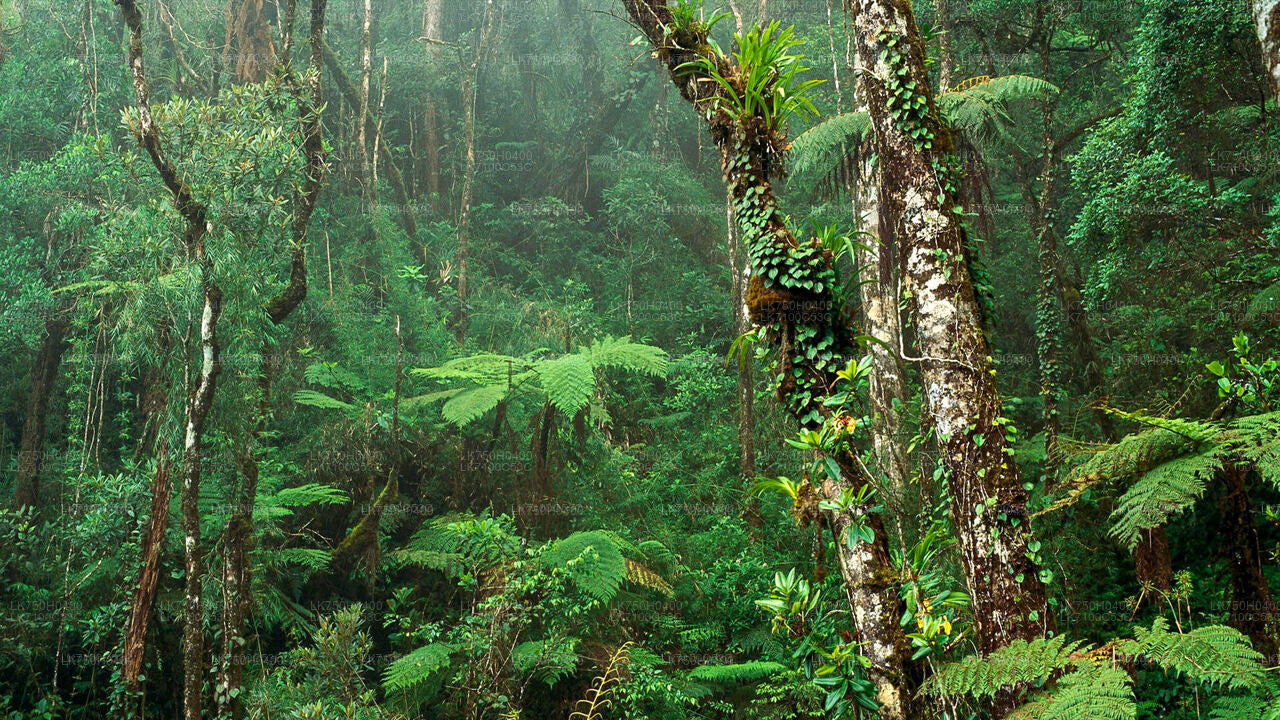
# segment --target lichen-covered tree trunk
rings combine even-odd
[[[1262,64],[1267,76],[1268,87],[1273,101],[1280,97],[1280,0],[1250,0],[1250,8],[1261,49]]]
[[[738,425],[739,453],[739,475],[745,481],[749,482],[755,479],[754,414],[754,389],[753,364],[749,348],[740,345],[737,368]],[[731,315],[735,334],[740,337],[751,331],[752,325],[746,303],[746,290],[750,279],[745,254],[737,229],[737,223],[733,210],[733,199],[731,193],[726,200],[726,228],[731,281]]]
[[[46,322],[44,337],[35,359],[31,374],[31,389],[24,418],[19,450],[17,473],[15,483],[14,508],[38,507],[40,474],[44,457],[43,448],[48,407],[62,358],[69,346],[67,339],[69,325],[63,317],[55,317]]]
[[[880,183],[874,169],[866,167],[855,197],[855,210],[859,215],[866,249],[861,252],[859,260],[862,268],[861,289],[863,332],[876,340],[868,348],[872,357],[872,371],[870,377],[870,397],[873,421],[870,432],[875,459],[890,491],[898,501],[905,497],[911,473],[910,463],[900,434],[903,426],[902,415],[908,395],[904,368],[898,353],[902,345],[901,326],[896,295],[892,231],[888,224],[881,222]]]
[[[990,346],[986,338],[970,272],[950,132],[939,120],[925,69],[925,52],[909,0],[848,0],[855,19],[855,39],[865,71],[860,75],[873,126],[884,192],[881,198],[904,256],[904,285],[913,307],[921,376],[952,498],[951,514],[963,569],[973,598],[979,650],[989,653],[1015,639],[1035,637],[1044,633],[1046,595],[1026,511],[1028,495],[1011,455],[1008,422],[1002,416]]]
[[[676,25],[664,0],[623,0],[630,17],[651,43],[674,84],[706,123],[721,157],[723,175],[752,268],[746,300],[752,323],[761,328],[763,339],[775,349],[774,371],[778,398],[805,428],[822,426],[830,410],[823,403],[836,387],[836,373],[854,352],[841,308],[832,307],[833,261],[816,239],[802,240],[794,235],[778,209],[770,180],[770,169],[777,160],[771,136],[746,128],[762,118],[737,119],[726,111],[708,110],[707,100],[719,92],[717,84],[701,70],[688,71],[687,63],[701,58],[714,65],[723,77],[735,72],[728,58],[709,47],[704,32],[666,30]],[[835,532],[841,571],[865,655],[871,663],[867,674],[875,685],[880,717],[889,720],[924,716],[923,704],[911,702],[915,684],[908,671],[909,645],[899,623],[902,610],[882,519],[865,506],[832,513],[828,520]],[[848,447],[829,453],[840,469],[839,477],[827,477],[817,483],[829,500],[871,482]],[[859,520],[873,528],[873,542],[849,541],[846,530]]]
[[[1059,276],[1060,263],[1054,221],[1053,197],[1057,151],[1053,125],[1056,109],[1056,99],[1045,99],[1042,108],[1042,147],[1040,189],[1035,215],[1039,277],[1036,312],[1036,341],[1046,454],[1051,464],[1060,457],[1056,442],[1060,427],[1059,400],[1061,387],[1062,291]],[[1042,3],[1038,24],[1040,37],[1040,72],[1042,78],[1049,78],[1052,31],[1045,26],[1044,8]]]

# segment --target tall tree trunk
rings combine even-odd
[[[424,139],[426,158],[427,190],[432,206],[437,209],[441,191],[440,182],[440,151],[439,114],[434,101],[427,97],[423,113]],[[437,47],[443,37],[443,0],[424,0],[423,35],[427,43],[427,56],[429,61],[436,62],[440,59]]]
[[[747,483],[753,482],[756,475],[754,410],[754,387],[752,349],[740,344],[738,351],[737,380],[739,458],[739,475]],[[735,335],[741,337],[753,329],[746,303],[746,291],[750,276],[745,255],[737,230],[737,224],[733,209],[733,199],[731,193],[726,199],[726,225],[731,281],[731,316]],[[753,500],[752,510],[756,506]]]
[[[1262,572],[1262,554],[1254,514],[1254,507],[1247,490],[1248,465],[1237,466],[1229,464],[1219,473],[1225,488],[1219,504],[1228,555],[1227,563],[1231,580],[1231,601],[1227,622],[1250,638],[1255,649],[1269,658],[1275,658],[1277,651],[1277,629],[1274,621],[1276,609],[1268,583]]]
[[[366,208],[372,208],[374,194],[375,190],[372,186],[373,176],[370,164],[370,155],[368,135],[370,114],[370,83],[372,71],[372,9],[371,0],[364,0],[364,11],[361,38],[359,118],[357,124],[357,134],[361,168],[362,195]]]
[[[160,556],[167,526],[170,495],[169,469],[167,455],[161,450],[152,484],[152,499],[149,517],[141,548],[141,566],[138,578],[138,585],[133,595],[123,643],[122,678],[129,696],[130,717],[146,717],[137,697],[140,693],[140,676],[145,657],[147,636],[159,584]]]
[[[186,576],[183,641],[183,715],[186,720],[201,720],[203,673],[203,653],[202,571],[198,498],[201,479],[204,423],[212,406],[221,365],[217,326],[222,309],[222,292],[215,280],[212,261],[206,252],[205,239],[211,228],[206,207],[193,196],[191,189],[163,150],[159,132],[151,113],[148,85],[144,67],[142,15],[134,0],[116,0],[128,31],[128,60],[137,104],[138,122],[135,130],[137,139],[147,152],[161,179],[172,195],[174,205],[184,221],[183,242],[188,260],[198,267],[203,298],[199,327],[200,366],[190,384],[191,390],[186,402],[186,426],[184,435],[183,482],[180,501],[184,539],[184,564]]]
[[[29,395],[20,443],[14,500],[14,508],[39,507],[39,484],[44,455],[45,428],[49,403],[62,358],[69,346],[67,339],[69,325],[65,319],[59,316],[45,322],[45,335],[37,354],[31,372],[31,390]]]
[[[922,381],[952,495],[951,512],[963,569],[973,598],[978,649],[987,654],[1015,639],[1038,637],[1045,631],[1046,591],[1029,545],[1032,540],[1026,509],[1028,494],[1011,458],[994,368],[970,273],[950,132],[939,120],[925,68],[925,53],[909,0],[849,0],[855,19],[857,49],[866,71],[860,75],[870,112],[884,191],[881,198],[904,256],[904,284],[912,300]]]
[[[1042,108],[1042,162],[1039,197],[1036,204],[1035,225],[1039,274],[1037,301],[1036,341],[1040,378],[1040,391],[1045,437],[1046,456],[1049,464],[1055,464],[1061,457],[1057,444],[1060,422],[1058,404],[1061,389],[1062,289],[1059,281],[1061,261],[1058,255],[1054,217],[1053,196],[1057,150],[1053,130],[1053,122],[1056,110],[1056,99],[1045,99]],[[1037,29],[1039,37],[1040,73],[1045,80],[1050,76],[1052,29],[1046,25],[1045,3],[1041,3]]]
[[[669,6],[662,0],[624,0],[629,15],[651,43],[683,97],[699,110],[719,151],[724,179],[752,265],[747,300],[752,323],[764,329],[764,339],[776,349],[774,369],[778,398],[805,429],[824,425],[831,410],[823,403],[836,386],[838,366],[854,354],[842,308],[833,307],[830,286],[821,280],[832,272],[831,259],[810,241],[800,241],[786,224],[775,200],[769,174],[784,138],[746,132],[743,122],[765,124],[762,118],[739,119],[726,112],[704,111],[720,87],[701,71],[688,72],[686,63],[702,57],[724,77],[734,72],[729,59],[709,47],[703,34],[688,32],[669,34],[666,28],[674,25]],[[827,520],[836,531],[838,557],[853,616],[863,642],[861,652],[871,661],[867,673],[875,686],[880,718],[893,719],[924,716],[924,708],[911,702],[915,684],[908,671],[909,645],[898,622],[903,612],[881,516],[865,506],[834,511]],[[819,482],[824,495],[834,501],[872,481],[846,446],[829,452],[839,471]],[[849,528],[859,521],[873,530],[872,542],[850,541]]]
[[[1268,87],[1271,99],[1275,102],[1280,95],[1280,0],[1250,0],[1250,8],[1261,49],[1262,64],[1267,76]]]
[[[953,26],[951,15],[950,0],[935,0],[935,15],[939,48],[939,54],[937,59],[939,70],[939,92],[944,93],[951,88],[955,68],[951,34]]]
[[[462,94],[464,118],[464,173],[459,206],[455,273],[458,302],[457,315],[454,319],[455,337],[460,346],[465,341],[469,320],[468,295],[468,258],[474,182],[476,171],[475,143],[476,139],[476,109],[478,90],[478,72],[493,30],[496,12],[493,0],[485,0],[480,26],[477,30],[473,57],[463,77]]]
[[[220,717],[238,720],[244,715],[240,699],[246,640],[245,624],[252,606],[251,554],[253,549],[253,517],[259,474],[256,454],[263,443],[271,414],[272,342],[263,342],[263,360],[258,372],[258,409],[255,424],[238,458],[241,474],[224,537],[222,652],[216,695]],[[280,326],[305,299],[308,291],[306,253],[309,243],[309,224],[323,183],[325,164],[321,119],[321,75],[324,64],[323,36],[326,7],[326,0],[312,0],[309,36],[310,60],[305,81],[287,67],[286,81],[297,102],[303,134],[304,178],[300,190],[293,199],[291,228],[293,251],[288,284],[267,302],[264,309],[273,326]],[[291,26],[297,5],[292,1],[286,11]]]
[[[229,67],[234,84],[254,83],[263,81],[276,64],[276,54],[269,16],[264,10],[264,0],[238,0],[234,7],[227,5],[230,13],[227,17],[226,44],[223,57],[224,66]]]

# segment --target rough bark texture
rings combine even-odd
[[[871,116],[882,178],[882,198],[903,252],[905,289],[911,297],[921,358],[917,358],[952,497],[951,513],[962,565],[974,603],[977,644],[985,654],[1015,639],[1040,636],[1045,630],[1045,589],[1028,546],[1032,538],[1026,511],[1027,493],[1009,452],[989,344],[985,336],[967,260],[965,233],[957,204],[958,191],[950,133],[939,120],[925,70],[925,52],[908,0],[849,0],[855,19],[858,53],[866,70],[860,75]]]
[[[1275,623],[1276,609],[1269,586],[1262,572],[1262,554],[1254,514],[1254,507],[1247,488],[1248,466],[1227,465],[1220,473],[1224,490],[1219,504],[1228,555],[1227,561],[1231,582],[1231,602],[1228,612],[1228,624],[1250,637],[1254,648],[1269,658],[1276,658],[1277,640]]]
[[[141,568],[139,572],[138,585],[134,592],[123,642],[123,662],[122,677],[127,691],[132,695],[138,694],[140,687],[140,676],[145,657],[147,635],[159,584],[160,556],[167,524],[171,486],[170,485],[168,461],[162,450],[152,484],[152,499],[147,528],[142,540],[141,553]],[[137,717],[144,716],[139,707]]]
[[[277,63],[269,16],[264,11],[264,0],[240,0],[227,16],[227,42],[223,58],[224,65],[230,68],[233,80],[236,84],[262,82]]]
[[[37,353],[31,374],[31,390],[28,400],[20,443],[14,500],[14,508],[38,507],[40,474],[44,457],[43,448],[48,407],[54,384],[62,358],[69,346],[67,339],[69,324],[58,316],[46,322],[44,338]]]
[[[1040,377],[1040,393],[1043,405],[1042,416],[1044,424],[1046,455],[1051,465],[1061,457],[1057,445],[1060,423],[1058,404],[1061,387],[1062,289],[1059,281],[1060,259],[1058,254],[1053,201],[1057,150],[1053,124],[1056,108],[1056,99],[1046,99],[1042,108],[1042,147],[1040,189],[1034,218],[1037,241],[1037,257],[1040,279],[1037,295],[1036,343]],[[1049,77],[1052,30],[1045,26],[1044,8],[1042,4],[1038,25],[1041,78]]]
[[[737,367],[739,474],[744,481],[753,482],[756,475],[754,436],[754,389],[753,366],[750,349],[740,346]],[[746,295],[750,274],[747,267],[746,254],[737,231],[733,208],[733,199],[730,194],[726,203],[726,224],[731,280],[731,315],[735,334],[740,337],[753,329],[746,303]]]
[[[1262,64],[1267,75],[1268,85],[1272,101],[1280,97],[1280,0],[1250,0],[1250,9],[1255,25],[1256,33],[1260,43],[1262,56]]]
[[[673,22],[669,7],[661,0],[623,0],[630,17],[649,40],[682,96],[700,112],[720,153],[724,178],[752,264],[747,301],[752,322],[763,329],[763,338],[777,350],[775,366],[778,398],[805,428],[823,424],[827,411],[822,402],[835,388],[837,366],[853,352],[839,309],[831,307],[831,259],[815,241],[798,239],[782,219],[770,183],[770,169],[780,160],[776,152],[778,138],[759,131],[763,118],[738,118],[723,110],[710,110],[707,100],[717,94],[718,85],[700,71],[677,70],[684,64],[700,57],[713,64],[721,76],[731,77],[735,70],[728,59],[712,50],[703,35],[687,31],[666,32]],[[925,709],[910,701],[915,685],[907,670],[908,644],[899,624],[903,606],[896,590],[896,575],[889,560],[887,539],[880,516],[860,507],[832,514],[828,520],[836,534],[841,571],[862,644],[861,651],[870,661],[868,675],[875,684],[882,719],[920,717]],[[847,448],[831,453],[841,471],[839,478],[827,478],[819,484],[825,497],[836,499],[848,488],[871,482]],[[858,520],[873,528],[874,542],[846,542],[845,531]],[[801,288],[796,281],[818,286],[818,290]]]
[[[128,32],[128,63],[131,71],[138,115],[135,131],[138,141],[146,150],[163,182],[172,195],[174,205],[184,221],[183,241],[188,259],[199,268],[203,300],[199,326],[200,346],[200,364],[190,385],[191,391],[186,402],[186,427],[184,437],[182,490],[180,502],[184,537],[184,564],[186,579],[183,639],[183,717],[187,720],[201,720],[201,691],[203,682],[202,569],[198,499],[201,479],[204,422],[213,403],[220,366],[220,348],[217,336],[217,324],[222,308],[222,293],[214,278],[212,263],[205,250],[205,239],[210,230],[206,207],[194,198],[192,192],[162,148],[159,132],[153,121],[143,60],[143,33],[141,13],[134,0],[117,0]]]

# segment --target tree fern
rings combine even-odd
[[[610,368],[619,369],[638,374],[653,376],[665,376],[669,363],[667,354],[659,348],[644,344],[631,342],[629,338],[606,337],[595,341],[579,352],[588,358],[593,366],[598,369]]]
[[[505,383],[484,385],[459,392],[448,399],[443,406],[441,412],[443,419],[457,426],[463,427],[478,419],[498,405],[509,394],[509,389]]]
[[[354,405],[318,391],[307,389],[300,389],[294,393],[293,400],[299,404],[325,409],[339,410],[346,413],[357,412],[358,408]]]
[[[598,532],[579,532],[553,543],[542,557],[542,561],[550,567],[567,568],[570,578],[578,588],[588,595],[603,603],[607,602],[615,596],[622,581],[626,578],[627,568],[625,560],[616,545],[605,534]]]

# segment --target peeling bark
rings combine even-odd
[[[240,0],[234,10],[228,5],[229,13],[227,17],[227,38],[223,56],[223,64],[230,68],[232,77],[236,84],[262,82],[277,63],[269,16],[264,11],[264,0]]]
[[[134,592],[124,637],[122,678],[128,693],[135,696],[139,694],[141,669],[145,659],[147,636],[159,584],[160,554],[168,521],[170,494],[169,468],[167,456],[161,451],[152,485],[152,499],[149,518],[141,547],[141,567],[138,578],[138,585]],[[130,701],[131,716],[144,718],[144,713]]]
[[[973,598],[978,648],[986,654],[1015,639],[1038,637],[1045,631],[1046,591],[1027,545],[1032,539],[1026,509],[1028,494],[1009,452],[989,344],[986,338],[966,256],[965,231],[956,204],[951,157],[954,150],[949,130],[939,121],[925,69],[925,52],[908,0],[848,0],[855,19],[858,53],[866,70],[860,77],[869,107],[885,193],[881,197],[904,255],[903,277],[914,311],[921,377],[952,494],[951,513],[964,572]],[[900,76],[924,103],[920,124],[933,138],[927,147],[891,112],[891,98],[885,80]],[[900,66],[890,66],[887,42],[895,40]]]

